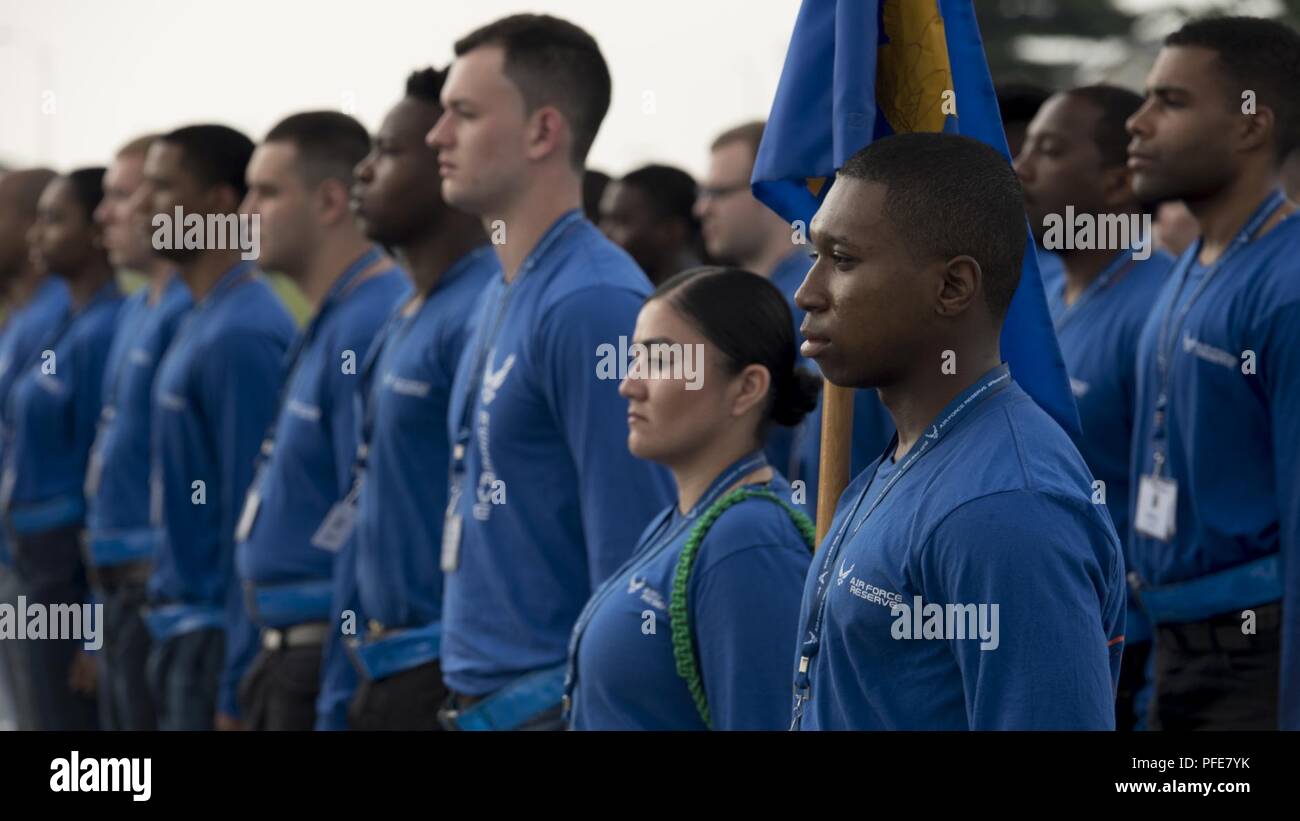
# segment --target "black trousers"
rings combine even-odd
[[[321,645],[303,645],[292,647],[282,647],[275,650],[262,649],[240,683],[239,701],[246,725],[251,730],[290,730],[309,731],[315,728],[316,704],[319,693],[323,649]]]
[[[159,729],[185,731],[213,729],[225,649],[225,631],[213,627],[173,636],[160,642],[151,642],[146,669]]]
[[[1151,654],[1152,646],[1151,641],[1141,641],[1124,647],[1115,705],[1116,731],[1134,731],[1138,722],[1137,701],[1145,684],[1146,667]]]
[[[438,720],[438,711],[447,697],[439,663],[432,661],[376,681],[367,680],[363,677],[349,707],[349,728],[355,730],[441,730],[442,726]]]
[[[1156,626],[1155,679],[1149,725],[1152,730],[1277,730],[1281,644],[1281,604],[1276,603],[1254,607],[1256,632],[1252,635],[1241,632],[1245,621],[1239,612],[1226,613],[1200,622]]]
[[[14,568],[22,581],[23,591],[29,604],[40,604],[47,608],[57,605],[80,605],[89,601],[89,590],[80,550],[80,526],[72,526],[13,536]],[[85,647],[85,641],[71,638],[28,639],[27,656],[39,730],[88,730],[97,728],[98,709],[96,698],[72,691],[69,677],[74,657]],[[95,627],[103,633],[101,624]]]
[[[140,612],[146,601],[146,587],[136,584],[111,585],[97,592],[104,604],[103,647],[98,655],[100,676],[98,682],[101,729],[113,730],[157,730],[157,721],[146,670],[151,643],[151,638]]]

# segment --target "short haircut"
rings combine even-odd
[[[1106,167],[1123,166],[1127,160],[1127,147],[1130,137],[1127,131],[1126,122],[1143,104],[1142,96],[1130,90],[1112,85],[1099,84],[1070,89],[1064,93],[1069,96],[1085,100],[1093,104],[1101,113],[1093,137]]]
[[[297,152],[297,166],[302,177],[313,186],[331,178],[350,186],[353,178],[353,168],[366,157],[370,149],[370,136],[366,129],[354,118],[337,111],[311,111],[292,115],[279,122],[266,134],[265,143],[282,142],[293,144]]]
[[[995,91],[1001,119],[1004,124],[1013,123],[1027,123],[1031,121],[1041,106],[1053,93],[1047,89],[1036,85],[1024,83],[1008,83],[998,85]]]
[[[241,201],[247,192],[245,173],[254,148],[252,141],[243,133],[223,125],[204,124],[183,127],[162,135],[158,140],[178,147],[182,154],[181,164],[204,185],[208,187],[223,185],[231,187]]]
[[[697,195],[697,186],[695,180],[686,171],[666,165],[652,164],[637,169],[624,176],[620,181],[622,185],[636,188],[646,195],[657,220],[680,220],[694,231],[696,224],[693,210]]]
[[[90,167],[79,169],[69,172],[66,176],[72,188],[76,199],[83,212],[83,216],[87,222],[93,222],[93,215],[103,198],[103,180],[106,169],[102,167]]]
[[[840,170],[839,176],[883,184],[886,188],[885,213],[901,240],[916,260],[948,260],[963,254],[979,262],[987,304],[995,318],[1001,319],[1006,313],[1020,279],[1027,235],[1022,188],[1008,161],[996,150],[972,138],[951,134],[920,132],[895,135],[878,140],[853,155]]]
[[[25,221],[34,220],[37,214],[39,199],[47,184],[58,176],[52,169],[42,168],[13,169],[5,175],[7,185],[12,186],[14,193],[13,203]]]
[[[1257,105],[1269,107],[1275,115],[1276,159],[1279,164],[1300,142],[1300,105],[1294,96],[1300,85],[1300,33],[1288,25],[1274,20],[1250,17],[1210,17],[1191,21],[1165,38],[1165,47],[1201,47],[1216,53],[1234,90],[1226,101],[1233,109],[1240,110],[1243,101],[1241,95],[1248,90],[1253,91]]]
[[[413,71],[407,78],[405,85],[405,96],[415,99],[441,109],[440,97],[447,75],[447,69],[436,69],[431,66]]]
[[[553,105],[564,115],[573,133],[571,163],[581,169],[611,102],[611,80],[607,65],[594,38],[583,29],[567,21],[549,15],[519,14],[497,20],[472,32],[455,43],[454,51],[457,58],[483,46],[500,46],[504,52],[504,72],[519,90],[530,113],[543,106]]]
[[[154,133],[137,136],[125,144],[115,153],[115,158],[143,158],[154,141],[160,136]]]
[[[738,142],[747,145],[755,158],[764,133],[765,125],[764,121],[752,121],[728,129],[716,137],[710,147],[710,151],[716,151],[727,145]]]

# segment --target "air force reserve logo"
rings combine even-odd
[[[510,354],[499,369],[494,370],[492,365],[495,360],[495,348],[490,354],[485,364],[481,400],[484,406],[491,404],[504,382],[515,361],[515,354]]]
[[[856,563],[845,568],[845,563],[846,559],[842,559],[838,573],[837,585],[842,585],[856,567]]]

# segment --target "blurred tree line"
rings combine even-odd
[[[1079,47],[1093,40],[1098,47],[1105,46],[1107,55],[1122,54],[1113,70],[1129,81],[1144,74],[1164,35],[1188,18],[1210,14],[1280,14],[1294,25],[1300,24],[1300,0],[1222,0],[1207,7],[1204,3],[1191,4],[1170,0],[1166,3],[1143,3],[1151,8],[1134,13],[1134,4],[1107,0],[974,0],[992,75],[996,83],[1023,83],[1056,88],[1096,80],[1069,58],[1077,54],[1078,48],[1061,48],[1059,62],[1029,62],[1024,54],[1027,37],[1068,37]]]

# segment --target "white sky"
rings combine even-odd
[[[105,163],[119,145],[137,134],[197,122],[222,122],[258,138],[285,114],[316,108],[344,108],[373,132],[387,108],[400,97],[405,77],[413,68],[450,61],[453,41],[482,23],[517,11],[544,11],[570,19],[593,33],[612,69],[614,98],[588,164],[618,175],[650,160],[668,162],[702,174],[709,142],[718,131],[747,119],[767,117],[799,0],[550,0],[533,6],[513,0],[363,0],[0,0],[0,161],[10,165],[45,164],[60,169]]]

